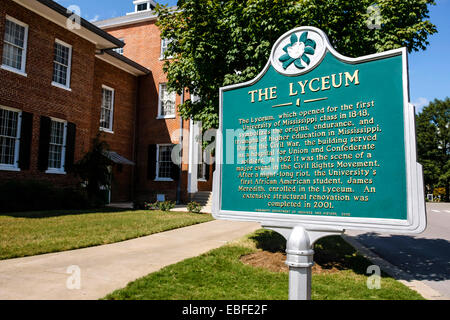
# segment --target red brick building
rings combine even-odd
[[[155,24],[157,18],[152,11],[154,1],[134,0],[135,12],[128,15],[99,22],[94,25],[73,15],[65,8],[50,0],[3,0],[0,5],[0,61],[0,180],[13,179],[39,179],[48,180],[58,185],[69,185],[77,183],[70,171],[71,165],[82,158],[91,147],[93,139],[100,133],[102,139],[108,143],[111,151],[108,156],[114,162],[111,201],[129,201],[133,199],[155,200],[157,196],[186,202],[191,196],[199,191],[211,191],[211,168],[196,163],[201,150],[193,132],[199,132],[198,124],[182,120],[177,112],[177,106],[184,99],[191,98],[187,94],[181,97],[167,91],[165,84],[167,80],[162,70],[165,41],[160,39],[160,33]],[[172,148],[182,142],[183,147],[181,153],[183,161],[180,168],[171,161]],[[184,134],[178,129],[185,129]]]
[[[122,56],[107,50],[124,46],[122,42],[86,21],[81,20],[79,28],[67,29],[67,10],[52,1],[7,0],[0,3],[0,54],[2,58],[0,68],[0,180],[11,179],[39,179],[48,180],[58,185],[72,185],[76,180],[68,172],[72,164],[81,159],[90,148],[94,137],[101,131],[104,140],[108,142],[112,151],[134,162],[136,108],[139,79],[150,74],[149,70]],[[134,178],[132,166],[118,163],[114,168],[113,201],[130,200]],[[113,95],[113,114],[109,120],[114,137],[110,136],[100,123],[101,112],[108,106],[102,97],[106,87]]]
[[[199,124],[188,121],[182,120],[177,111],[176,106],[186,99],[191,98],[187,92],[182,96],[167,93],[165,89],[167,78],[163,71],[163,65],[166,59],[164,51],[167,45],[167,39],[161,39],[160,31],[156,25],[157,17],[152,10],[157,3],[149,0],[137,0],[133,2],[136,10],[126,15],[94,23],[110,34],[123,41],[125,45],[121,52],[125,56],[153,71],[150,78],[140,81],[140,99],[138,104],[137,143],[136,194],[145,197],[149,195],[153,197],[159,194],[175,200],[177,189],[183,201],[193,198],[199,192],[212,192],[212,174],[213,168],[203,163],[201,147],[197,137],[201,132]],[[177,180],[163,172],[161,160],[172,146],[183,143],[182,154],[181,176]],[[185,134],[180,134],[181,128]]]

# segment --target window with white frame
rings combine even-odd
[[[49,147],[48,168],[48,172],[62,173],[66,170],[64,168],[65,162],[65,152],[66,144],[67,126],[67,122],[62,120],[52,119],[51,121],[50,142]]]
[[[20,140],[21,114],[21,111],[13,109],[8,108],[0,107],[0,169],[18,169],[18,163]]]
[[[100,128],[104,130],[111,131],[113,130],[113,122],[114,100],[114,89],[110,88],[106,86],[102,86],[102,100],[100,120]]]
[[[120,48],[113,49],[113,51],[119,54],[123,55],[124,53],[124,48],[122,47]],[[124,39],[123,38],[119,38],[120,41],[124,42]]]
[[[138,4],[136,8],[136,10],[137,12],[144,11],[148,10],[148,3],[140,3],[142,4]]]
[[[161,42],[161,50],[160,59],[170,59],[173,57],[171,56],[167,56],[166,58],[166,52],[168,48],[169,43],[170,43],[174,40],[172,39],[162,39]]]
[[[135,12],[139,12],[148,11],[154,9],[156,6],[156,2],[152,0],[136,0],[132,2],[135,6]]]
[[[173,118],[175,117],[175,113],[176,93],[174,92],[169,92],[167,86],[167,84],[163,83],[164,84],[160,84],[159,91],[159,108],[158,117],[161,118]]]
[[[172,172],[172,161],[171,157],[173,146],[174,145],[158,145],[157,156],[157,174],[156,179],[159,180],[172,180],[171,176]]]
[[[59,40],[56,40],[54,46],[54,61],[53,80],[52,84],[66,88],[70,88],[71,61],[72,55],[72,47],[69,45]]]
[[[28,29],[28,25],[25,24],[11,17],[7,16],[6,18],[4,39],[3,43],[2,68],[12,71],[23,73],[25,73],[27,47]]]

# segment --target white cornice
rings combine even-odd
[[[98,21],[93,24],[100,28],[105,29],[124,26],[134,24],[151,21],[154,21],[158,19],[158,15],[153,10],[151,11],[134,12],[126,15],[105,20]],[[178,8],[175,6],[169,8],[170,11],[177,12]]]
[[[100,28],[105,29],[114,27],[118,27],[122,26],[151,21],[157,20],[158,16],[156,15],[154,11],[145,11],[139,12],[129,14],[125,16],[118,17],[100,21],[95,22],[94,25]]]
[[[135,76],[142,76],[147,74],[144,72],[133,67],[125,62],[114,57],[106,53],[102,54],[97,54],[96,57],[97,58],[114,66],[126,72]]]

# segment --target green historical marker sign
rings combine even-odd
[[[415,233],[422,232],[426,225],[425,206],[423,196],[422,167],[416,163],[414,116],[414,107],[409,104],[407,54],[405,48],[358,58],[347,58],[334,51],[323,31],[312,27],[300,27],[285,34],[274,45],[269,62],[257,78],[246,83],[221,88],[220,124],[216,158],[218,163],[214,181],[214,217],[222,219],[257,221],[266,225],[290,227],[304,225],[311,229],[327,227],[393,232]]]

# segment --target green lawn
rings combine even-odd
[[[185,260],[130,283],[126,288],[115,291],[104,299],[159,300],[267,300],[284,300],[288,298],[288,272],[272,272],[265,269],[243,264],[240,260],[242,256],[262,250],[271,251],[283,251],[284,240],[272,232],[260,230],[246,238],[197,257]],[[335,269],[330,273],[313,274],[312,285],[312,298],[317,300],[328,299],[346,300],[351,299],[391,299],[400,300],[423,299],[420,295],[390,277],[383,275],[380,290],[368,290],[367,285],[367,276],[365,272],[371,263],[356,253],[354,249],[340,237],[330,237],[319,241],[315,248],[316,253],[315,260],[323,269]]]
[[[140,237],[160,232],[214,220],[210,215],[186,213],[153,211],[122,211],[106,210],[64,211],[55,211],[20,213],[16,213],[8,215],[0,214],[0,260],[68,250],[112,243]]]

